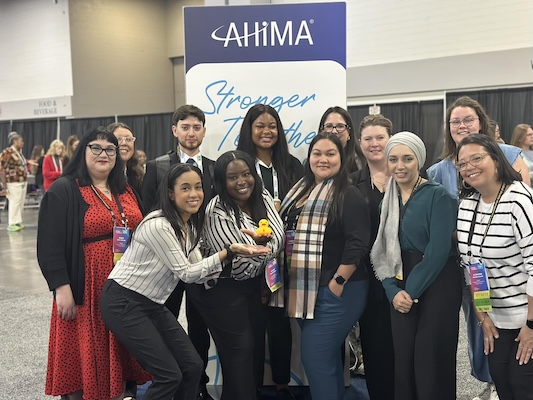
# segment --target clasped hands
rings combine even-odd
[[[407,313],[411,310],[413,303],[418,303],[418,299],[412,299],[408,292],[402,290],[396,294],[392,302],[392,304],[395,310],[401,313]]]

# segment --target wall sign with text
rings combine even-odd
[[[206,114],[207,135],[201,150],[204,154],[215,159],[224,151],[235,149],[242,121],[249,107],[259,103],[271,105],[280,114],[291,153],[302,160],[307,156],[308,145],[316,133],[321,115],[330,106],[346,106],[346,3],[329,3],[204,7],[184,7],[186,91],[187,103],[200,107]]]

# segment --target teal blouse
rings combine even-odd
[[[430,180],[420,186],[408,201],[399,231],[401,250],[418,251],[424,255],[423,260],[414,267],[407,279],[405,289],[413,299],[418,299],[433,282],[441,272],[449,257],[457,254],[457,250],[452,238],[452,234],[456,230],[457,212],[458,207],[456,199],[452,197],[444,187],[438,183]],[[387,278],[382,283],[390,303],[400,290],[395,278]]]

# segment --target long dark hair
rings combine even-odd
[[[256,104],[249,109],[242,123],[238,142],[237,146],[237,150],[241,150],[249,154],[254,160],[256,157],[256,147],[252,139],[252,125],[259,116],[266,113],[272,116],[276,121],[278,136],[276,143],[271,147],[272,160],[272,164],[278,174],[280,198],[283,199],[292,186],[299,178],[298,171],[291,170],[289,161],[291,157],[288,146],[284,129],[278,113],[273,107],[263,104]]]
[[[510,165],[497,142],[487,135],[473,134],[474,135],[469,135],[461,141],[457,148],[457,152],[456,161],[458,161],[458,155],[462,147],[470,144],[481,145],[484,149],[494,161],[497,167],[497,175],[499,182],[508,185],[512,184],[515,181],[522,181],[521,175]],[[478,192],[476,189],[470,186],[465,186],[464,182],[461,178],[460,191],[459,198],[464,198]]]
[[[323,132],[325,122],[330,113],[335,113],[340,114],[348,127],[349,138],[343,151],[345,156],[346,161],[343,163],[349,174],[356,171],[360,168],[357,163],[358,160],[362,165],[365,159],[359,143],[359,139],[356,135],[351,116],[348,111],[343,108],[338,106],[334,106],[327,109],[322,116],[319,123],[318,132]],[[342,142],[341,147],[342,149]]]
[[[105,140],[113,144],[117,149],[115,164],[108,177],[107,181],[112,193],[124,193],[126,189],[126,179],[123,172],[123,164],[118,151],[118,142],[116,137],[104,127],[100,126],[92,131],[87,133],[80,139],[77,151],[75,151],[73,157],[64,169],[62,176],[70,176],[78,180],[80,186],[88,186],[93,184],[87,168],[86,153],[86,148],[89,143],[94,140]]]
[[[302,183],[303,189],[296,198],[295,202],[311,191],[315,184],[315,175],[311,169],[309,160],[313,149],[317,142],[321,140],[328,140],[334,143],[340,155],[341,160],[341,164],[339,172],[331,178],[333,179],[331,202],[332,202],[330,210],[328,212],[328,225],[339,224],[342,222],[344,195],[346,188],[350,183],[349,175],[345,165],[346,156],[344,153],[341,141],[336,135],[331,133],[321,132],[314,137],[309,146],[307,158],[304,164],[304,175]]]
[[[174,191],[174,187],[178,178],[184,173],[191,171],[196,172],[202,181],[202,174],[199,168],[190,164],[184,163],[178,163],[171,167],[165,174],[159,187],[158,197],[154,209],[161,209],[163,215],[169,222],[173,228],[177,237],[182,241],[183,237],[182,230],[184,226],[177,207],[170,197],[169,191]],[[205,203],[202,204],[198,212],[192,215],[188,222],[192,229],[194,236],[191,241],[193,243],[193,247],[197,245],[202,232],[205,213]]]
[[[490,119],[484,109],[479,102],[467,96],[463,96],[456,100],[446,111],[445,132],[445,143],[439,159],[452,158],[456,158],[458,151],[458,147],[451,136],[450,121],[451,114],[455,108],[464,107],[472,108],[479,119],[480,129],[480,133],[488,136],[493,139],[495,139],[494,129],[490,126]]]
[[[138,192],[142,191],[141,190],[144,174],[144,169],[140,163],[138,157],[136,149],[136,145],[133,141],[133,154],[131,158],[126,162],[126,175],[128,183]],[[126,124],[121,122],[116,122],[107,126],[107,130],[108,130],[114,134],[114,132],[117,128],[121,128],[129,130],[133,135],[133,132],[130,127]]]
[[[229,163],[236,160],[243,160],[248,166],[255,181],[254,188],[248,201],[250,205],[252,219],[257,223],[262,219],[266,218],[267,214],[266,207],[262,196],[263,188],[263,184],[255,168],[255,161],[248,153],[238,150],[226,152],[219,157],[215,163],[214,170],[214,182],[215,190],[218,194],[222,204],[228,213],[233,210],[236,216],[240,215],[241,211],[234,199],[228,193],[226,181],[226,174]],[[239,227],[240,229],[240,219],[236,218]]]

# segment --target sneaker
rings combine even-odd
[[[494,384],[491,384],[491,387],[490,400],[499,400],[499,397]]]
[[[488,383],[483,389],[481,393],[480,393],[475,397],[471,400],[491,400],[492,391],[493,385],[489,383]]]
[[[14,224],[17,225],[20,229],[24,229],[25,227],[23,224],[19,223],[18,224]]]
[[[18,226],[19,225],[14,224],[10,224],[12,225],[8,225],[7,230],[13,232],[15,232],[20,230],[23,229]]]

